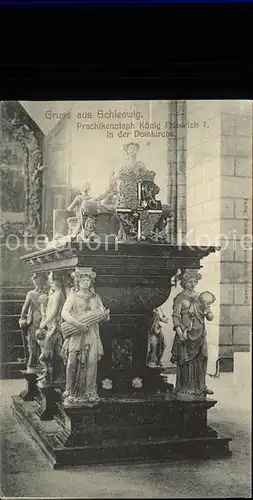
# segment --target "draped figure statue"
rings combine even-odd
[[[210,309],[210,305],[215,301],[214,295],[209,292],[204,292],[200,294],[195,292],[195,288],[201,277],[200,273],[194,270],[187,270],[179,277],[183,291],[178,294],[174,299],[172,316],[175,336],[172,348],[171,362],[177,365],[177,370],[175,392],[179,394],[200,395],[213,394],[213,391],[207,388],[206,383],[206,375],[208,355],[207,350],[207,334],[205,324],[205,318],[209,321],[213,320],[213,315]]]
[[[96,404],[99,400],[97,392],[97,364],[103,354],[103,348],[99,333],[99,324],[109,319],[109,310],[106,310],[99,296],[95,291],[93,287],[94,281],[96,274],[90,269],[79,270],[78,268],[75,273],[75,279],[76,289],[70,292],[62,310],[62,316],[63,320],[62,327],[64,342],[61,353],[66,365],[66,387],[63,396],[65,405],[69,406],[79,404]]]
[[[162,308],[154,308],[153,315],[149,329],[148,341],[148,345],[147,364],[150,368],[154,368],[158,366],[161,367],[162,365],[162,359],[166,345],[164,336],[160,322],[164,323],[168,323],[168,319],[163,312]]]

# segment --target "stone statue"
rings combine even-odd
[[[40,297],[45,295],[44,291],[45,291],[46,284],[45,279],[41,276],[35,274],[32,276],[32,280],[34,287],[34,289],[28,292],[24,303],[22,308],[21,313],[19,320],[19,326],[24,332],[27,337],[28,348],[28,352],[27,373],[39,373],[41,370],[39,360],[40,350],[37,342],[35,333],[40,324],[42,316],[41,313],[41,306]]]
[[[43,369],[42,374],[38,379],[45,383],[50,383],[59,381],[64,378],[64,369],[61,357],[60,355],[62,346],[62,336],[60,327],[61,311],[65,300],[65,296],[63,290],[63,286],[60,277],[51,273],[49,276],[50,289],[45,313],[36,332],[37,340],[41,348],[41,353],[39,359]]]
[[[129,143],[124,145],[123,148],[127,155],[126,159],[123,162],[119,172],[119,178],[127,174],[128,175],[132,173],[137,173],[142,176],[146,169],[145,165],[142,161],[138,160],[137,161],[137,156],[140,146],[138,143],[131,142]]]
[[[164,314],[161,308],[154,308],[153,315],[150,326],[148,340],[148,347],[147,364],[150,368],[161,367],[162,365],[161,361],[164,351],[166,347],[164,336],[160,322],[168,323],[168,318]]]
[[[201,278],[201,274],[192,268],[191,270],[185,270],[179,277],[183,291],[176,296],[173,303],[173,312],[172,316],[175,336],[172,348],[171,362],[177,365],[177,370],[175,392],[179,394],[194,395],[199,395],[214,394],[211,390],[206,387],[206,381],[207,359],[208,361],[205,319],[210,321],[214,318],[209,306],[215,301],[214,295],[209,292],[204,292],[200,294],[195,292],[195,288],[198,282]]]
[[[97,235],[95,231],[96,229],[96,218],[93,216],[88,215],[88,216],[81,220],[81,230],[77,237],[78,240],[85,241],[91,241],[97,238]]]
[[[100,297],[96,293],[94,289],[94,282],[96,274],[90,268],[86,269],[78,268],[75,272],[75,279],[76,289],[70,292],[62,310],[62,317],[64,321],[62,324],[62,329],[64,340],[62,351],[62,356],[66,364],[66,388],[64,394],[64,404],[68,406],[77,405],[96,404],[99,400],[97,392],[97,364],[103,354],[103,348],[99,333],[99,325],[101,322],[109,319],[109,310],[105,309]]]
[[[40,306],[41,314],[41,321],[45,319],[46,318],[47,306],[48,300],[48,296],[45,292],[45,294],[41,294],[39,297]]]
[[[89,228],[92,223],[92,231],[95,231],[96,216],[100,214],[115,214],[115,207],[111,203],[113,196],[110,185],[108,190],[96,197],[92,197],[90,193],[90,184],[88,181],[81,189],[81,194],[76,196],[72,203],[69,206],[67,210],[70,211],[76,210],[76,217],[71,217],[67,220],[69,227],[69,233],[72,236],[77,236],[82,230],[83,234],[86,232],[91,232]],[[111,186],[113,181],[115,180],[111,179]],[[92,217],[94,220],[91,222]]]
[[[92,198],[90,194],[91,189],[90,184],[91,183],[87,182],[80,188],[80,194],[75,197],[72,203],[71,203],[67,209],[70,212],[74,211],[76,212],[76,216],[79,217],[80,215],[80,209],[83,201],[86,201],[91,199]]]
[[[33,187],[30,194],[30,202],[32,209],[32,213],[30,223],[32,229],[39,228],[41,227],[41,223],[42,205],[41,187],[43,184],[43,178],[44,168],[42,152],[40,150],[38,146],[31,154],[31,160],[33,163],[33,171],[31,179],[31,184]]]
[[[76,234],[80,231],[81,227],[81,206],[83,202],[83,201],[87,201],[91,199],[90,191],[91,189],[90,184],[91,183],[87,182],[80,188],[80,194],[76,196],[72,202],[66,209],[70,212],[75,211],[77,216],[68,218],[67,221],[69,228],[69,234],[72,236],[76,236]]]
[[[146,168],[145,164],[141,161],[137,160],[137,154],[139,147],[139,143],[129,143],[124,146],[127,156],[119,171],[118,178],[118,185],[116,201],[116,212],[121,225],[118,234],[118,240],[122,241],[135,240],[145,240],[153,243],[158,242],[162,243],[167,241],[167,231],[165,230],[168,218],[172,215],[171,207],[168,206],[164,207],[160,200],[156,200],[156,196],[160,191],[159,187],[155,184],[155,172]]]
[[[133,208],[137,206],[141,197],[140,195],[138,201],[137,185],[138,181],[149,181],[149,189],[155,177],[155,172],[148,170],[143,162],[137,159],[137,154],[140,147],[138,143],[128,143],[123,146],[124,150],[127,154],[127,158],[123,162],[119,170],[118,177],[116,204],[117,208],[122,208],[120,207],[129,208],[127,207]]]

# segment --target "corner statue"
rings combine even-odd
[[[62,319],[63,317],[62,330],[64,341],[62,352],[62,356],[66,364],[66,387],[63,395],[65,406],[95,404],[99,401],[97,390],[97,364],[103,354],[103,348],[99,333],[99,324],[103,321],[109,320],[109,310],[105,309],[99,296],[95,292],[93,287],[96,274],[90,268],[86,269],[79,268],[74,272],[75,278],[76,289],[70,292],[62,310]]]
[[[76,216],[67,218],[67,223],[69,227],[69,234],[74,237],[81,233],[82,233],[81,237],[90,236],[90,232],[95,233],[96,225],[96,217],[100,214],[115,214],[115,208],[112,204],[112,200],[114,196],[115,186],[114,176],[110,181],[110,188],[97,197],[91,196],[91,190],[90,183],[86,182],[80,189],[81,194],[77,195],[67,209],[70,212],[74,210],[76,211]]]
[[[34,285],[34,289],[28,292],[23,306],[19,320],[19,325],[20,327],[27,337],[28,356],[27,369],[27,373],[38,373],[41,371],[39,359],[40,351],[36,337],[36,331],[40,324],[42,316],[41,311],[41,303],[40,299],[43,295],[46,287],[46,280],[41,276],[34,274],[32,277],[32,281]]]
[[[61,312],[65,297],[64,298],[63,284],[60,276],[51,272],[49,276],[50,289],[47,302],[46,309],[42,315],[42,319],[36,334],[37,341],[41,348],[41,353],[39,359],[42,366],[43,367],[42,374],[38,379],[41,384],[55,383],[62,380],[64,375],[63,364],[60,354],[62,345],[62,337],[60,328]],[[41,299],[41,309],[46,307],[44,305]]]
[[[207,361],[208,359],[205,320],[211,321],[214,318],[209,306],[215,301],[214,295],[206,291],[198,295],[194,289],[201,277],[200,273],[193,269],[187,270],[179,277],[183,291],[178,294],[174,299],[172,316],[175,336],[172,348],[171,362],[177,365],[176,385],[175,392],[179,394],[192,395],[199,395],[214,394],[211,390],[206,387],[206,379]]]
[[[158,366],[161,367],[163,363],[161,362],[164,351],[166,347],[164,336],[160,322],[164,323],[168,323],[168,319],[163,312],[161,308],[156,308],[153,312],[153,316],[151,322],[149,330],[148,347],[147,364],[150,368],[154,368]]]

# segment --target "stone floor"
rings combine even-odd
[[[15,420],[10,409],[11,396],[20,392],[23,388],[23,380],[1,380],[1,396],[0,400],[1,414],[1,435],[2,465],[1,478],[2,498],[18,497],[67,498],[204,498],[251,498],[251,391],[250,382],[243,385],[236,383],[233,375],[224,373],[218,379],[208,379],[209,387],[213,388],[218,402],[215,408],[209,410],[209,423],[215,428],[233,439],[231,446],[233,454],[230,458],[200,462],[170,462],[158,464],[133,464],[118,466],[85,467],[61,471],[51,469],[46,459],[32,440]]]

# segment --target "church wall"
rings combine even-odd
[[[174,215],[170,223],[170,232],[169,236],[172,244],[176,244],[185,235],[186,229],[186,219],[187,217],[186,210],[186,140],[187,136],[185,124],[186,124],[186,101],[174,100],[170,100],[168,103],[168,121],[171,125],[170,129],[173,135],[174,136],[168,138],[167,166],[168,172],[167,185],[168,189],[167,196],[167,202],[171,205]]]
[[[241,242],[243,235],[251,235],[252,204],[252,103],[245,101],[222,101],[221,106],[221,197],[224,207],[221,217],[221,232],[227,235],[229,242],[229,248],[223,252],[221,266],[221,285],[225,291],[229,286],[230,296],[223,295],[221,306],[221,320],[223,327],[220,336],[220,342],[219,351],[220,355],[243,351],[249,351],[250,347],[251,323],[251,252],[252,246],[247,243],[243,249]]]
[[[200,246],[213,245],[217,246],[219,243],[218,239],[220,231],[220,130],[219,103],[214,101],[187,101],[187,121],[197,123],[199,128],[187,128],[187,137],[186,174],[187,198],[187,243]],[[212,307],[214,320],[207,325],[209,353],[208,366],[208,373],[215,372],[215,363],[218,356],[220,312],[220,251],[203,258],[201,271],[202,277],[198,285],[198,291],[210,290],[215,295],[216,300]]]
[[[41,242],[37,244],[36,241],[34,244],[34,238],[26,238],[25,240],[21,237],[17,239],[12,237],[3,239],[1,246],[1,287],[16,286],[25,286],[30,283],[31,269],[25,264],[19,258],[28,253],[44,248]]]
[[[187,129],[187,217],[188,243],[221,245],[221,250],[203,260],[203,279],[199,288],[207,287],[216,295],[215,312],[215,320],[208,327],[209,355],[209,370],[214,371],[214,361],[219,356],[232,356],[235,351],[249,350],[250,320],[250,251],[243,251],[239,240],[246,232],[250,234],[251,207],[250,194],[251,187],[250,166],[252,159],[252,124],[251,103],[243,101],[187,101],[187,120],[197,120],[202,126],[201,130]],[[224,370],[232,369],[231,361],[223,362]],[[209,128],[203,127],[204,122],[208,123]]]

